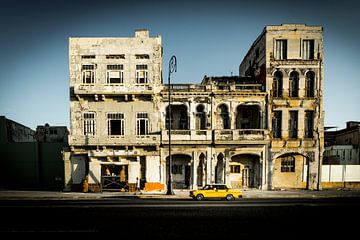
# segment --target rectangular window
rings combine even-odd
[[[314,58],[314,40],[304,40],[303,43],[303,59],[306,60],[313,60]]]
[[[289,124],[289,138],[295,139],[298,138],[298,111],[289,111],[290,115]]]
[[[94,65],[82,65],[82,80],[83,84],[93,84],[94,82]]]
[[[273,128],[273,137],[276,138],[281,138],[282,122],[282,111],[274,111],[274,114],[272,122]]]
[[[275,52],[274,56],[276,60],[286,60],[287,58],[287,40],[276,40],[275,43]]]
[[[84,113],[83,115],[83,119],[84,135],[95,135],[96,128],[95,113]]]
[[[314,111],[305,111],[305,138],[313,138],[314,122]]]
[[[150,58],[148,54],[137,54],[135,55],[136,59],[149,59]]]
[[[148,114],[146,113],[137,113],[137,135],[148,135],[149,131],[149,123]]]
[[[148,83],[148,74],[147,65],[136,65],[136,83]]]
[[[240,165],[230,165],[230,173],[240,173],[240,169],[241,169]]]
[[[285,157],[281,159],[281,172],[295,172],[295,158],[292,156],[287,156],[289,157]]]
[[[84,59],[95,59],[95,55],[82,55],[81,58]]]
[[[123,54],[115,54],[111,55],[106,55],[106,59],[125,59],[125,55]]]
[[[112,84],[116,84],[123,83],[123,76],[124,74],[123,69],[123,65],[117,64],[119,65],[107,65],[107,83]]]
[[[124,135],[124,114],[122,113],[109,113],[107,114],[108,124],[108,135]]]

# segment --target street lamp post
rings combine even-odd
[[[169,150],[168,176],[167,191],[166,195],[174,195],[174,193],[172,188],[172,184],[171,165],[172,161],[171,150],[171,93],[170,76],[172,72],[176,72],[177,70],[177,61],[175,56],[173,55],[170,60],[169,63],[168,85],[168,115],[169,123],[168,127],[169,139],[168,141],[169,145],[168,144]]]

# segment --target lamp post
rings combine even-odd
[[[177,61],[175,56],[173,55],[170,60],[169,63],[168,85],[168,115],[169,123],[168,127],[169,139],[168,141],[169,145],[168,144],[169,150],[169,161],[168,165],[169,165],[168,170],[168,174],[167,193],[165,194],[170,195],[174,195],[174,193],[172,188],[172,184],[171,165],[172,160],[171,151],[171,93],[170,76],[172,72],[176,72],[177,70]]]

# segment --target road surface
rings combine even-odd
[[[99,232],[116,233],[119,237],[123,234],[129,236],[163,239],[180,238],[185,239],[216,237],[230,237],[264,235],[275,236],[279,234],[283,236],[300,236],[307,237],[317,235],[322,237],[339,235],[344,236],[350,236],[356,233],[360,226],[357,220],[360,215],[360,198],[349,197],[345,198],[301,199],[242,199],[231,202],[211,200],[198,202],[188,199],[144,199],[118,197],[109,199],[87,200],[0,200],[0,207],[2,222],[0,231],[5,232]]]

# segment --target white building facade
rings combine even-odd
[[[88,186],[87,191],[99,191],[116,189],[134,191],[137,184],[145,191],[166,189],[168,174],[171,170],[173,189],[195,189],[207,183],[225,183],[237,188],[273,189],[278,188],[319,188],[319,166],[323,148],[322,77],[322,28],[302,25],[267,26],[250,49],[240,66],[240,76],[228,77],[205,77],[200,84],[176,84],[169,86],[162,83],[162,53],[161,36],[150,37],[148,30],[137,30],[133,38],[70,38],[69,43],[71,125],[69,139],[70,151],[64,154],[68,187],[74,190]],[[277,38],[288,39],[286,52],[282,52],[281,61],[274,60],[272,56],[278,48],[272,47]],[[172,166],[168,165],[169,151],[169,87],[171,94],[171,144]],[[283,77],[281,89],[273,80],[281,73]],[[300,46],[310,50],[300,55],[294,52],[303,50]],[[274,87],[283,94],[274,96]],[[296,94],[290,97],[286,94]]]

